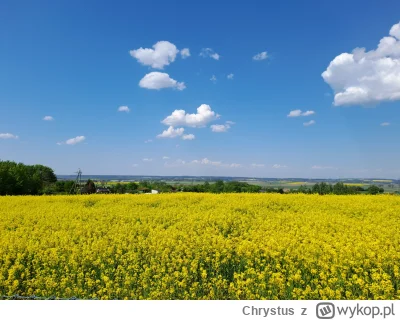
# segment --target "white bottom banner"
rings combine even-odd
[[[104,319],[138,319],[142,320],[153,319],[172,319],[176,320],[185,319],[217,320],[221,319],[255,319],[378,319],[400,319],[400,301],[343,300],[337,301],[316,301],[312,300],[298,301],[283,300],[279,301],[274,300],[256,301],[208,301],[120,301],[116,300],[108,301],[86,301],[82,300],[72,301],[23,301],[7,300],[0,302],[0,314],[2,319],[26,319],[33,320],[38,319],[43,320],[66,319],[70,320],[89,319],[99,320]]]

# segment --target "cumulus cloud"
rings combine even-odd
[[[234,78],[234,74],[232,73],[227,75],[227,79],[232,80]]]
[[[154,160],[151,158],[143,158],[142,161],[145,162],[151,162]]]
[[[253,56],[253,60],[257,61],[264,60],[268,58],[268,55],[266,51],[259,53]]]
[[[74,145],[81,142],[85,140],[87,138],[84,136],[77,136],[77,137],[66,140],[68,141],[62,142],[58,142],[56,143],[60,146],[64,144],[73,145]]]
[[[165,118],[162,122],[163,124],[171,126],[177,126],[198,127],[202,127],[206,126],[209,122],[213,121],[221,117],[213,111],[210,106],[206,104],[203,104],[197,108],[197,113],[193,114],[189,114],[184,111],[186,110],[176,110],[169,116]]]
[[[176,56],[179,52],[176,46],[168,41],[160,41],[153,45],[153,48],[141,48],[134,50],[130,50],[130,55],[134,58],[140,63],[146,66],[150,66],[156,69],[163,69],[167,65],[175,61]]]
[[[124,112],[129,113],[130,111],[129,107],[127,106],[120,106],[118,109],[119,112]]]
[[[288,166],[279,164],[275,164],[271,167],[277,169],[284,168],[288,168],[286,167]]]
[[[178,82],[170,77],[167,73],[156,72],[152,72],[147,74],[140,80],[139,85],[140,87],[148,89],[159,90],[165,88],[173,88],[181,91],[185,89],[186,87],[184,83],[185,82]]]
[[[216,83],[217,79],[215,75],[211,75],[213,76],[209,79],[214,83]]]
[[[383,126],[388,126],[391,124],[388,122],[384,122],[379,125]]]
[[[301,112],[302,114],[301,110],[297,109],[298,110],[294,110],[290,111],[290,113],[286,116],[289,117],[297,117],[301,116]]]
[[[315,124],[316,122],[313,120],[309,120],[311,121],[305,122],[302,124],[305,126],[310,126]]]
[[[85,136],[77,136],[77,137],[69,139],[65,141],[65,144],[70,145],[74,145],[78,143],[82,142],[86,139]],[[59,144],[63,144],[61,143],[56,143]]]
[[[42,119],[45,121],[52,121],[55,119],[51,116],[46,116]]]
[[[230,126],[235,124],[235,122],[230,121],[226,121],[226,123],[225,124],[221,124],[211,125],[210,127],[212,131],[217,133],[226,132],[232,127]]]
[[[169,126],[169,128],[168,129],[163,131],[161,134],[157,135],[157,138],[175,138],[182,135],[184,132],[184,128],[176,128],[176,130],[173,126]]]
[[[195,135],[191,134],[185,134],[187,135],[183,135],[182,138],[184,140],[193,140],[195,139]]]
[[[315,112],[311,110],[303,112],[299,109],[295,110],[290,111],[290,113],[286,116],[288,117],[292,117],[309,116],[315,114]]]
[[[263,167],[266,165],[262,164],[258,164],[254,163],[250,165],[253,167]]]
[[[149,139],[147,140],[145,140],[144,143],[150,143],[154,141],[150,139]]]
[[[182,58],[185,59],[189,57],[190,57],[191,53],[190,55],[190,51],[189,48],[185,48],[181,50],[180,53]]]
[[[162,160],[163,158],[163,160],[167,160],[171,158],[167,156],[163,156]]]
[[[343,53],[335,57],[330,63],[328,67],[322,74],[324,81],[331,86],[335,93],[333,105],[337,106],[354,105],[368,105],[375,104],[386,101],[391,101],[400,100],[400,23],[393,25],[388,36],[382,38],[375,50],[368,51],[364,48],[356,48],[350,53]]]
[[[230,127],[230,125],[228,124],[223,124],[221,125],[211,125],[210,127],[213,132],[217,132],[218,133],[223,132],[227,132]]]
[[[313,111],[305,111],[307,112],[303,112],[302,115],[303,116],[307,116],[315,114],[315,112]]]
[[[392,36],[398,39],[399,41],[400,39],[400,22],[397,24],[393,25],[389,33]]]
[[[218,60],[220,59],[220,55],[218,53],[214,52],[214,50],[210,48],[203,48],[200,53],[200,56],[205,57],[209,57],[213,59]]]
[[[19,137],[13,134],[9,133],[0,133],[0,139],[18,139]]]

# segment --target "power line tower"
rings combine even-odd
[[[70,194],[81,194],[82,192],[82,173],[81,169],[78,169],[78,172],[75,172],[77,175],[73,185],[70,191]]]

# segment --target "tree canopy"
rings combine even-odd
[[[44,190],[48,185],[53,184],[58,180],[52,169],[46,166],[40,165],[27,165],[10,161],[0,161],[0,195],[35,195],[42,194]]]

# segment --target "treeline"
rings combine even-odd
[[[290,189],[267,187],[263,187],[256,185],[249,184],[244,182],[232,181],[226,182],[219,180],[213,183],[206,182],[202,184],[186,185],[171,185],[163,181],[146,181],[123,183],[117,183],[106,186],[104,186],[89,179],[82,188],[82,193],[95,193],[99,187],[105,189],[114,194],[137,193],[146,193],[152,190],[157,190],[161,193],[186,192],[203,193],[257,193],[261,192],[266,193],[293,193],[316,194],[325,195],[325,194],[348,195],[361,194],[359,193],[370,194],[379,194],[384,192],[384,189],[374,185],[364,188],[360,186],[350,186],[340,182],[333,185],[324,182],[318,183],[310,187],[302,186],[296,189]],[[49,194],[68,194],[73,186],[75,181],[69,180],[62,180],[56,182],[53,186],[48,186],[44,193]]]
[[[384,192],[384,189],[374,185],[364,188],[360,186],[352,186],[339,182],[333,185],[325,182],[317,183],[311,187],[301,186],[296,189],[289,189],[265,187],[250,184],[245,182],[231,181],[226,182],[219,180],[212,183],[206,182],[202,184],[198,184],[188,185],[184,184],[178,185],[171,185],[163,181],[146,181],[123,183],[118,183],[107,186],[102,185],[89,179],[85,184],[79,187],[79,193],[85,194],[89,194],[97,192],[103,193],[107,192],[115,194],[134,193],[147,193],[157,189],[160,193],[183,192],[208,193],[294,193],[317,194],[323,195],[327,194],[346,195],[363,193],[370,194],[379,194]],[[10,161],[0,161],[0,195],[30,195],[53,194],[69,194],[74,186],[74,181],[70,180],[64,180],[58,181],[56,176],[51,168],[41,165],[27,165]]]
[[[232,182],[226,182],[219,180],[214,183],[205,182],[204,184],[186,185],[174,185],[174,186],[162,181],[146,181],[123,183],[118,183],[105,187],[112,193],[116,193],[120,194],[129,193],[144,193],[151,192],[151,190],[157,190],[162,193],[183,192],[208,193],[236,193],[245,192],[256,193],[260,192],[261,188],[260,186],[252,185],[242,182],[230,181]]]
[[[0,161],[0,195],[37,195],[44,194],[47,187],[56,182],[57,178],[52,169],[42,165],[27,165],[10,161]]]
[[[305,186],[301,186],[297,189],[290,191],[293,193],[317,194],[324,195],[328,194],[343,195],[351,195],[363,193],[370,194],[374,194],[372,195],[383,193],[384,189],[374,185],[369,186],[368,188],[364,188],[360,186],[351,186],[347,185],[342,182],[339,182],[333,185],[323,182],[316,184],[309,188]]]
[[[257,193],[261,191],[261,186],[256,185],[252,185],[244,182],[234,181],[225,182],[221,180],[219,180],[214,183],[204,182],[206,183],[195,185],[184,185],[179,187],[180,191],[184,192],[215,193]]]

